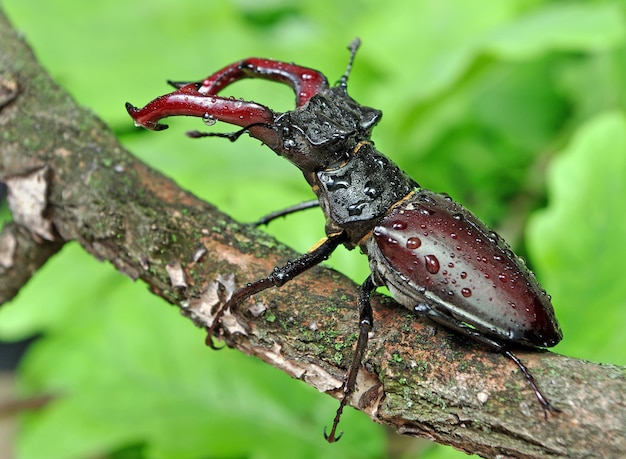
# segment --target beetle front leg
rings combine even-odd
[[[315,266],[328,258],[340,244],[346,241],[347,235],[342,232],[327,237],[322,243],[300,257],[280,267],[275,267],[271,274],[264,278],[248,284],[244,287],[234,292],[231,298],[225,303],[220,306],[214,315],[212,323],[208,330],[208,334],[206,344],[212,348],[216,348],[212,340],[212,336],[219,322],[219,320],[227,310],[233,309],[239,304],[248,298],[271,287],[280,287],[290,280]]]
[[[373,325],[373,315],[370,298],[372,293],[376,288],[372,276],[369,276],[361,286],[359,291],[358,304],[360,313],[359,322],[359,334],[354,354],[343,389],[343,397],[337,410],[330,433],[326,434],[326,429],[324,429],[324,437],[330,444],[339,440],[343,434],[336,435],[336,431],[342,412],[355,388],[356,379],[369,338],[369,333],[372,329]]]

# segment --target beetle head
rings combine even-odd
[[[370,139],[372,129],[382,117],[382,111],[373,108],[362,106],[349,97],[344,86],[339,85],[314,95],[305,105],[292,111],[277,116],[275,129],[282,141],[273,148],[277,153],[290,161],[306,173],[338,167],[347,161],[359,142]]]

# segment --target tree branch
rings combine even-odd
[[[39,68],[30,51],[0,14],[0,180],[7,183],[14,195],[29,194],[44,207],[22,205],[14,196],[11,207],[15,223],[2,234],[28,234],[13,245],[11,270],[21,271],[24,280],[66,241],[75,240],[96,258],[112,262],[120,272],[149,284],[152,292],[180,308],[197,326],[206,327],[211,323],[210,311],[233,273],[239,285],[266,275],[273,267],[296,257],[295,253],[262,232],[236,222],[184,190],[125,151],[110,132],[94,115],[79,107]],[[385,297],[374,296],[375,326],[352,404],[379,422],[392,426],[403,434],[424,437],[487,457],[626,457],[626,380],[624,368],[590,363],[545,352],[519,352],[550,400],[563,411],[544,419],[539,405],[514,365],[508,360],[418,318]],[[220,332],[228,345],[259,358],[314,387],[338,397],[349,364],[357,328],[356,287],[348,279],[334,271],[318,267],[280,288],[261,293],[224,319]],[[19,250],[38,255],[39,263],[25,262]]]

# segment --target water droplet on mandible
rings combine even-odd
[[[427,271],[431,273],[431,274],[435,274],[439,273],[440,265],[439,261],[435,255],[426,255],[424,258]]]
[[[203,121],[205,125],[210,126],[215,124],[217,120],[211,115],[209,113],[205,113],[203,116]]]
[[[411,250],[414,250],[420,247],[422,243],[420,239],[417,237],[411,237],[407,239],[406,243],[406,247]]]

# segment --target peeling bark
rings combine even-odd
[[[16,186],[18,178],[30,177],[25,187],[43,207],[31,206],[26,214],[37,218],[18,218],[4,229],[0,241],[0,301],[7,301],[24,282],[66,241],[77,240],[93,257],[111,262],[121,273],[149,284],[151,291],[176,306],[198,326],[206,328],[211,324],[211,309],[229,287],[233,275],[242,283],[266,275],[273,267],[296,257],[295,253],[262,232],[236,222],[184,190],[125,151],[110,132],[95,116],[77,105],[39,67],[26,45],[0,14],[0,180],[22,197],[26,190]],[[351,404],[369,414],[375,421],[395,427],[399,433],[427,438],[487,457],[626,457],[626,373],[623,368],[571,359],[547,352],[518,352],[549,399],[562,410],[544,421],[542,409],[513,363],[441,328],[420,320],[387,298],[374,295],[375,327]],[[218,331],[227,344],[257,357],[312,386],[339,398],[357,332],[356,286],[339,273],[319,266],[282,287],[259,294],[225,317]],[[32,181],[35,171],[45,171]]]

